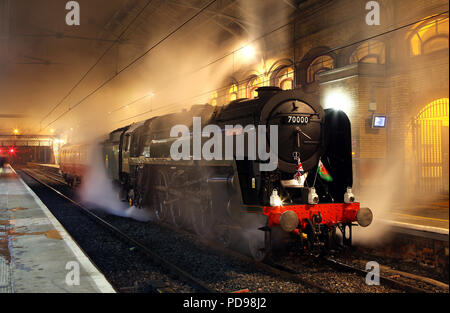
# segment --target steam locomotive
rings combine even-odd
[[[109,177],[119,186],[121,198],[133,205],[152,211],[156,219],[169,221],[177,226],[191,228],[200,236],[212,236],[227,247],[243,237],[247,240],[249,252],[257,260],[263,260],[277,247],[289,245],[301,250],[325,250],[335,245],[352,245],[352,226],[359,225],[365,227],[372,222],[372,212],[355,201],[351,188],[353,183],[350,121],[344,112],[321,108],[318,97],[298,90],[284,91],[277,87],[262,87],[257,90],[258,97],[251,99],[238,99],[222,107],[207,105],[193,105],[189,111],[154,117],[113,131],[102,145],[103,158]],[[277,150],[276,169],[269,171],[262,171],[260,166],[269,162],[259,156],[255,158],[249,145],[242,154],[225,157],[224,141],[231,138],[249,143],[256,128],[244,128],[243,125],[266,126],[277,126],[278,146],[273,148],[269,131],[261,141],[258,136],[258,144],[265,145],[266,151]],[[221,157],[208,160],[195,158],[194,144],[196,140],[205,143],[209,136],[202,134],[199,140],[195,138],[194,119],[200,117],[202,125],[217,125],[225,139],[221,141]],[[190,147],[188,156],[178,160],[171,157],[171,148],[176,140],[181,140]],[[189,131],[180,137],[173,136],[172,129],[174,125],[186,125]],[[226,125],[234,125],[231,131]],[[338,237],[337,228],[342,234]]]

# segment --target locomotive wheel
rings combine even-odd
[[[168,210],[167,204],[169,200],[168,186],[166,174],[159,170],[156,173],[154,180],[154,190],[152,200],[153,207],[156,220],[161,221],[165,220],[167,217],[169,212],[167,212]]]
[[[210,235],[215,224],[215,218],[214,214],[213,205],[210,193],[208,192],[207,196],[201,198],[201,204],[197,205],[193,205],[190,209],[191,221],[192,226],[196,234],[200,236],[206,236]]]

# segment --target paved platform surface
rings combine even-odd
[[[388,216],[384,217],[383,221],[392,226],[400,232],[407,233],[418,236],[446,241],[449,241],[449,199],[448,195],[441,195],[429,200],[419,200],[412,202],[408,205],[402,206],[393,206],[396,208],[389,213]]]
[[[426,226],[449,229],[449,199],[448,194],[439,196],[432,200],[419,200],[412,204],[394,211],[394,215],[393,220],[400,222],[415,224]]]
[[[82,293],[115,292],[111,285],[92,263],[52,214],[34,193],[20,178],[11,167],[4,169],[0,175],[0,293],[48,293]],[[77,281],[77,268],[79,268],[79,285]]]

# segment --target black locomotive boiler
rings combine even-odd
[[[258,97],[253,99],[238,99],[222,107],[207,105],[193,105],[189,111],[159,116],[115,130],[103,144],[103,155],[108,174],[120,187],[122,199],[138,207],[152,211],[156,219],[169,221],[177,226],[192,228],[199,236],[212,236],[228,246],[241,235],[248,240],[250,252],[256,260],[261,260],[268,256],[273,248],[277,248],[279,238],[294,244],[301,249],[326,249],[337,240],[336,229],[342,231],[342,244],[351,245],[351,229],[355,222],[364,227],[372,222],[372,212],[367,208],[360,208],[351,191],[352,183],[352,159],[350,122],[345,112],[322,108],[317,97],[298,90],[284,91],[276,87],[262,87],[258,90]],[[240,158],[234,155],[232,159],[195,160],[191,148],[189,158],[178,160],[171,159],[170,150],[173,143],[181,138],[169,136],[173,125],[186,125],[191,132],[183,139],[193,144],[193,117],[200,117],[203,125],[218,125],[224,136],[244,136],[245,143],[249,141],[249,134],[236,126],[231,132],[226,130],[226,125],[267,125],[278,125],[278,148],[276,169],[272,171],[261,171],[261,166],[266,160],[250,158],[248,148]],[[269,151],[271,144],[268,133],[265,142]]]

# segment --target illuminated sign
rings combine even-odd
[[[384,115],[374,115],[372,121],[372,128],[385,128],[386,124],[386,116]]]

